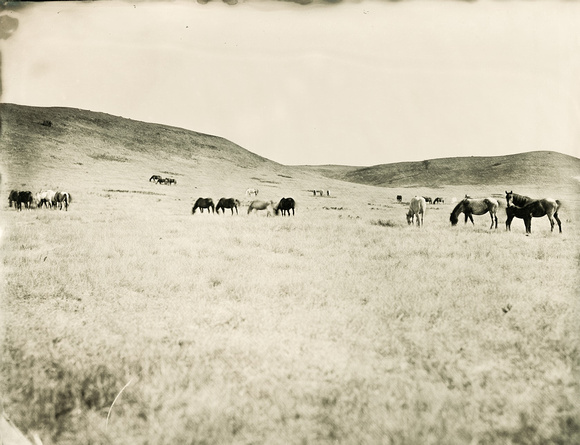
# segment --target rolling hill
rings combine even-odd
[[[438,187],[442,185],[468,185],[491,184],[522,184],[549,185],[557,183],[577,182],[580,177],[580,159],[553,151],[538,151],[512,155],[488,157],[460,157],[425,160],[420,162],[408,162],[385,164],[368,167],[319,166],[303,167],[309,170],[328,177],[345,181],[383,187]]]
[[[179,177],[191,177],[193,184],[209,188],[218,181],[263,186],[293,182],[295,188],[337,187],[337,181],[389,188],[410,187],[423,187],[436,188],[442,186],[520,184],[549,185],[575,183],[580,176],[580,159],[555,152],[545,151],[495,157],[461,157],[379,165],[361,168],[348,166],[285,166],[255,154],[223,138],[165,125],[142,122],[98,112],[62,107],[34,107],[11,104],[0,104],[2,150],[0,154],[0,163],[12,179],[13,185],[18,185],[19,178],[27,178],[26,184],[33,183],[32,187],[55,187],[54,183],[73,183],[88,173],[98,171],[103,183],[114,181],[116,177],[133,175],[136,180],[153,173],[162,173]],[[68,173],[64,178],[61,172],[64,165]]]

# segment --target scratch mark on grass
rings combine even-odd
[[[123,391],[127,388],[134,379],[133,377],[120,391],[117,395],[109,408],[106,420],[105,430],[107,430],[110,416],[112,409],[115,403],[120,396]]]

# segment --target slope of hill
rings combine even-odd
[[[413,186],[436,187],[443,185],[469,185],[492,184],[547,184],[575,182],[580,175],[580,159],[559,153],[548,151],[539,151],[512,155],[489,157],[471,157],[434,159],[417,162],[407,162],[378,165],[369,167],[315,166],[303,168],[331,178],[358,183],[386,187],[409,187]]]
[[[272,200],[278,193],[277,188],[288,194],[301,189],[305,183],[318,187],[329,186],[337,181],[292,167],[284,166],[255,154],[223,138],[165,125],[147,123],[87,110],[55,107],[35,107],[0,103],[1,131],[0,165],[5,173],[6,187],[27,188],[32,190],[68,188],[72,190],[85,189],[90,186],[89,190],[128,189],[149,193],[151,184],[147,180],[153,173],[175,178],[180,186],[171,192],[169,187],[154,188],[156,193],[169,194],[176,199],[188,199],[200,194],[220,193],[240,196],[250,186],[272,194]]]

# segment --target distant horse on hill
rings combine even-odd
[[[9,207],[13,207],[13,203],[14,205],[15,209],[16,208],[16,204],[18,200],[19,191],[15,190],[11,190],[8,197]]]
[[[236,199],[232,198],[221,198],[218,202],[215,208],[215,212],[219,214],[219,212],[220,208],[225,215],[225,209],[227,208],[231,210],[231,214],[233,215],[234,208],[236,210],[236,214],[238,214],[238,206],[240,206],[240,201]]]
[[[173,178],[166,178],[165,181],[168,185],[173,185],[171,184],[177,185],[177,181]]]
[[[56,192],[51,190],[46,190],[35,194],[35,201],[38,208],[40,208],[44,206],[48,208],[52,208],[55,204],[54,200]]]
[[[194,205],[192,209],[192,214],[195,214],[195,210],[199,208],[201,213],[203,213],[203,209],[207,209],[209,214],[210,212],[215,213],[215,207],[212,199],[210,198],[200,198],[202,197],[198,198]]]
[[[22,205],[23,203],[26,209],[30,209],[33,201],[33,196],[32,192],[28,191],[20,191],[16,200],[16,206],[17,210],[21,211],[22,209]]]
[[[424,197],[416,196],[411,199],[410,204],[409,210],[406,216],[409,225],[413,224],[416,216],[417,226],[421,227],[424,223],[424,215],[426,211],[426,201]]]
[[[149,180],[149,182],[156,182],[156,183],[163,178],[159,175],[152,175]]]
[[[432,204],[432,198],[430,197],[424,197],[426,203]]]
[[[524,219],[524,223],[526,228],[526,233],[531,233],[531,221],[533,217],[539,217],[548,216],[550,223],[552,233],[555,225],[554,218],[558,224],[560,234],[562,230],[561,222],[558,216],[558,212],[561,206],[561,201],[550,198],[535,199],[525,196],[516,194],[512,191],[506,192],[506,199],[508,220],[506,220],[506,229],[511,230],[511,222],[514,216],[520,218]]]
[[[433,204],[441,203],[443,204],[445,202],[443,198],[439,197],[437,197],[433,200]]]
[[[249,197],[252,196],[256,197],[258,195],[259,191],[258,189],[250,188],[249,187],[246,191],[246,195]]]
[[[283,216],[287,213],[288,216],[290,216],[290,210],[292,210],[292,214],[294,217],[295,213],[295,201],[292,197],[286,198],[283,197],[279,202],[278,204],[274,206],[274,210],[276,214],[277,215],[279,211],[281,211]]]
[[[65,211],[68,211],[68,207],[70,204],[72,200],[70,193],[57,191],[54,196],[54,206],[62,210],[64,206]]]
[[[450,216],[450,222],[454,227],[458,222],[458,216],[461,212],[465,214],[465,224],[469,218],[473,225],[474,223],[472,215],[483,215],[489,212],[491,219],[491,224],[490,229],[494,227],[494,221],[496,230],[497,228],[497,210],[499,206],[498,201],[492,198],[475,199],[465,198],[458,203],[453,210]]]
[[[273,215],[274,214],[273,203],[272,201],[265,201],[255,200],[250,203],[247,214],[248,213],[249,215],[252,211],[256,211],[261,210],[266,210],[267,214],[267,216]]]

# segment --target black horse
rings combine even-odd
[[[282,212],[282,216],[286,215],[290,216],[290,210],[292,210],[292,215],[295,215],[295,201],[292,197],[286,198],[283,197],[279,202],[277,206],[276,205],[274,209],[276,214],[276,216],[280,210]]]
[[[227,208],[231,210],[231,214],[233,215],[234,208],[236,210],[236,214],[238,214],[238,206],[240,206],[240,201],[236,199],[232,198],[221,198],[218,202],[215,208],[215,212],[219,214],[219,212],[220,208],[225,215],[225,209]]]
[[[33,201],[33,195],[31,191],[20,191],[16,200],[16,209],[20,211],[21,209],[22,211],[22,204],[24,204],[25,208],[30,209]]]
[[[159,175],[152,175],[150,179],[149,178],[149,182],[156,182],[156,183],[163,178]]]
[[[19,191],[15,190],[11,190],[8,197],[9,207],[13,207],[13,202],[15,209],[18,199]]]
[[[192,214],[195,214],[195,210],[199,208],[201,213],[203,213],[203,209],[208,209],[208,214],[210,211],[215,214],[215,207],[212,199],[210,198],[198,198],[194,205],[192,209]]]
[[[558,224],[560,234],[562,230],[561,222],[558,216],[558,211],[561,206],[561,201],[550,198],[536,199],[506,191],[507,214],[508,218],[506,221],[506,230],[511,230],[511,222],[514,216],[523,219],[526,229],[527,234],[531,233],[531,221],[533,217],[539,217],[548,216],[550,223],[552,233],[555,225],[554,218]]]

